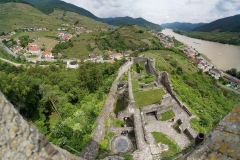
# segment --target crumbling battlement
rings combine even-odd
[[[66,159],[67,160],[82,160],[82,158],[76,156],[51,144],[51,143],[46,140],[45,136],[38,131],[36,127],[29,123],[25,120],[23,118],[14,107],[11,103],[7,101],[3,94],[0,91],[0,155],[1,159],[6,160],[23,160],[28,159],[37,160],[41,159],[62,160]]]

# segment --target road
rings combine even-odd
[[[0,58],[0,60],[4,61],[5,62],[9,63],[15,66],[18,66],[23,65],[25,64],[21,64],[10,61],[2,58]]]
[[[223,88],[227,90],[233,91],[235,93],[240,95],[240,92],[237,91],[224,85],[220,84],[217,84],[222,88]]]

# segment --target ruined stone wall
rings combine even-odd
[[[157,82],[163,84],[163,85],[165,88],[178,104],[189,116],[192,116],[192,114],[185,105],[182,104],[177,97],[172,88],[171,81],[170,81],[168,73],[164,71],[165,72],[162,72],[160,73],[157,81],[159,81]]]
[[[106,119],[113,110],[114,108],[114,103],[116,102],[117,96],[118,81],[121,76],[130,68],[133,62],[133,61],[128,60],[124,65],[120,67],[117,73],[117,75],[111,87],[110,91],[102,109],[102,110],[97,119],[96,122],[97,125],[94,131],[93,130],[92,138],[84,150],[82,151],[81,156],[82,157],[89,160],[95,160],[98,154],[99,147],[98,146],[98,142],[99,142],[104,139]]]
[[[9,101],[7,101],[3,94],[0,91],[0,155],[0,159],[7,160],[26,160],[30,159],[35,160],[43,159],[60,160],[82,160],[82,158],[76,156],[51,144],[51,143],[46,140],[45,136],[38,131],[36,127],[29,123],[23,118]]]

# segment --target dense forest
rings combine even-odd
[[[53,143],[60,146],[62,142],[66,142],[71,147],[79,151],[83,149],[91,137],[91,132],[93,131],[96,118],[101,110],[105,100],[116,74],[116,72],[123,63],[123,61],[118,61],[113,64],[105,63],[84,63],[80,65],[79,69],[75,70],[71,69],[62,69],[54,65],[50,65],[47,67],[42,67],[38,66],[34,67],[30,66],[24,66],[16,67],[0,61],[0,88],[7,98],[26,119],[33,122],[42,133],[46,135],[49,140]],[[68,147],[64,148],[72,152]]]

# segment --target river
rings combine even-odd
[[[205,55],[209,58],[211,59],[211,63],[215,65],[218,68],[225,71],[226,70],[228,70],[232,68],[236,68],[239,72],[240,70],[240,46],[236,46],[232,45],[224,44],[213,42],[197,39],[192,38],[175,33],[170,29],[164,29],[162,32],[163,34],[173,36],[179,41],[184,43],[194,48],[200,53],[204,54]]]

